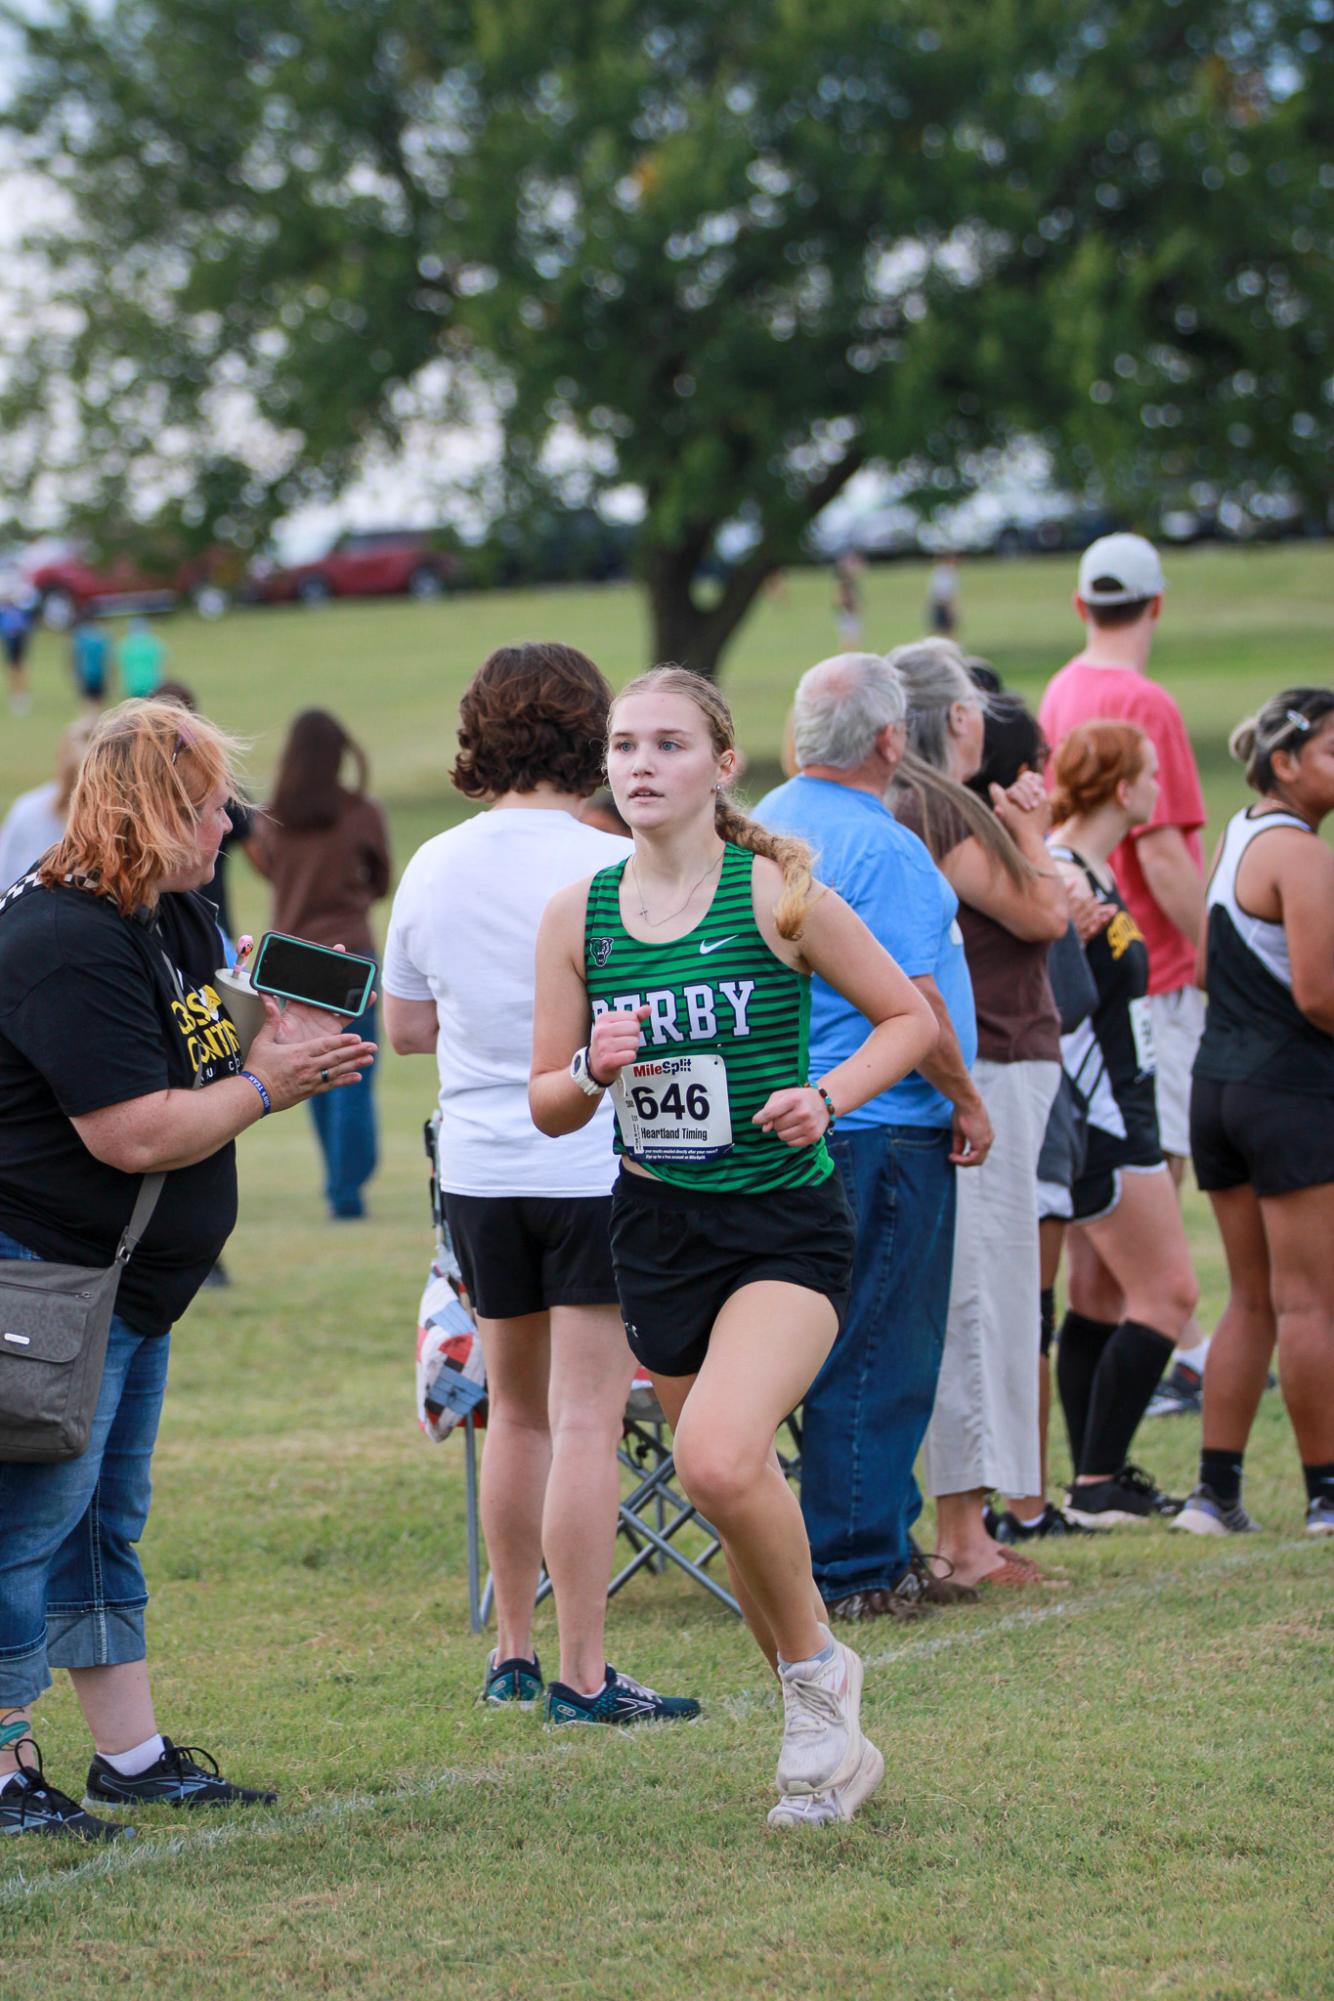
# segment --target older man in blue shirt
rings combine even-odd
[[[976,1595],[935,1576],[915,1549],[910,1533],[923,1504],[912,1469],[932,1412],[944,1341],[953,1249],[956,1171],[981,1163],[992,1141],[991,1126],[968,1071],[977,1047],[975,1012],[953,890],[919,839],[899,824],[883,800],[904,749],[906,702],[897,674],[881,656],[851,652],[820,662],[799,683],[793,716],[798,775],[762,799],[755,816],[774,830],[801,836],[815,849],[817,877],[844,897],[928,999],[942,1028],[937,1048],[920,1070],[839,1121],[830,1142],[858,1227],[852,1293],[846,1322],[804,1405],[802,1500],[818,1586],[835,1617],[917,1617],[927,1604]],[[818,977],[812,984],[810,1074],[822,1074],[860,1046],[866,1027],[856,1008]]]

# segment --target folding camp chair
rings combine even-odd
[[[636,1384],[627,1403],[618,1460],[630,1480],[619,1504],[618,1533],[630,1547],[630,1557],[609,1581],[608,1598],[615,1596],[636,1573],[646,1568],[661,1573],[672,1563],[739,1617],[741,1608],[732,1592],[710,1574],[709,1567],[722,1551],[716,1531],[683,1494],[676,1479],[674,1457],[665,1418],[650,1389]],[[476,1426],[471,1416],[465,1422],[468,1575],[471,1630],[481,1632],[489,1621],[493,1600],[492,1580],[481,1580],[481,1540],[478,1501]],[[779,1463],[789,1480],[800,1481],[800,1423],[794,1412],[780,1433]],[[540,1604],[553,1589],[546,1571],[542,1571],[536,1600]]]

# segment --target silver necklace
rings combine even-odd
[[[632,855],[630,864],[634,877],[636,892],[639,898],[638,916],[643,919],[653,928],[659,928],[683,912],[698,889],[720,864],[726,853],[725,846],[688,892],[682,904],[662,918],[654,920],[649,915],[637,867],[637,858]]]

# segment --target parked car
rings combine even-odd
[[[381,529],[344,532],[320,558],[286,567],[256,562],[251,568],[247,595],[254,601],[265,603],[297,602],[315,606],[336,598],[405,594],[422,600],[438,598],[461,580],[458,557],[440,546],[439,537],[430,530]]]
[[[169,569],[156,570],[125,555],[100,561],[78,544],[40,544],[23,558],[19,567],[25,583],[39,600],[43,621],[52,628],[65,630],[81,611],[103,614],[171,611],[187,601],[204,617],[217,617],[227,610],[233,594],[237,557],[224,550],[211,552]]]

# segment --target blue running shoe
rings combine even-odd
[[[134,1838],[135,1828],[101,1820],[85,1811],[74,1799],[48,1783],[43,1775],[40,1750],[30,1739],[21,1744],[19,1769],[0,1791],[0,1836],[31,1834],[68,1837],[90,1842]]]
[[[157,1804],[188,1808],[277,1804],[278,1795],[274,1790],[244,1787],[223,1779],[212,1756],[199,1746],[178,1746],[164,1736],[164,1750],[158,1761],[134,1777],[125,1777],[105,1758],[95,1755],[89,1770],[84,1805],[119,1808],[124,1806]]]
[[[1239,1499],[1234,1504],[1223,1501],[1207,1483],[1200,1483],[1192,1492],[1181,1511],[1170,1523],[1172,1530],[1182,1530],[1199,1535],[1217,1535],[1259,1532],[1260,1526],[1249,1514]]]
[[[494,1649],[489,1657],[482,1698],[484,1703],[495,1706],[517,1706],[530,1710],[542,1696],[544,1687],[538,1656],[534,1655],[531,1659],[513,1658],[498,1663]]]
[[[607,1724],[625,1726],[649,1721],[692,1720],[700,1715],[700,1704],[695,1698],[667,1698],[607,1665],[604,1687],[595,1696],[587,1697],[559,1681],[551,1683],[547,1690],[546,1721],[553,1725],[580,1724]]]
[[[1306,1516],[1305,1529],[1307,1534],[1317,1536],[1334,1536],[1334,1506],[1327,1498],[1317,1497],[1309,1502]]]

